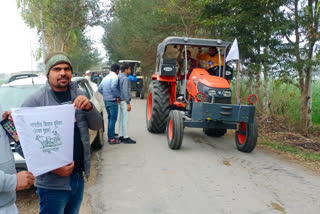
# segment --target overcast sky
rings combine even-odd
[[[0,8],[0,21],[1,25],[0,42],[0,60],[1,64],[0,73],[11,73],[15,72],[24,71],[36,70],[37,66],[34,56],[39,45],[39,40],[35,29],[31,29],[26,25],[22,19],[19,11],[17,8],[15,0],[2,0]],[[104,31],[101,27],[97,27],[93,29],[87,30],[87,35],[88,35],[97,42],[94,47],[98,48],[99,51],[104,58],[106,52],[103,50],[103,46],[100,41]]]

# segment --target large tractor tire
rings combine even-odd
[[[170,112],[167,127],[167,136],[168,146],[173,150],[179,150],[182,144],[183,136],[184,133],[183,116],[181,112],[177,110],[173,110],[171,111]]]
[[[104,146],[104,142],[103,129],[100,129],[97,133],[97,135],[92,144],[93,145],[91,145],[94,150],[99,150]]]
[[[148,131],[152,132],[153,133],[164,133],[167,123],[170,110],[169,108],[170,102],[170,97],[169,86],[167,82],[153,81],[149,85],[147,101],[146,116],[147,127]]]
[[[144,99],[144,90],[142,88],[142,91],[140,93],[140,99]]]
[[[144,99],[144,81],[142,80],[140,80],[139,86],[140,90],[139,88],[140,95],[140,99]]]
[[[221,137],[225,134],[227,130],[226,129],[216,128],[204,128],[203,131],[207,136],[217,137]]]
[[[242,122],[239,124],[239,128],[235,133],[235,139],[236,145],[238,150],[244,152],[249,153],[253,151],[256,145],[257,141],[258,133],[258,128],[255,119],[253,123],[246,123]]]
[[[136,97],[140,97],[140,91],[138,90],[136,90]]]

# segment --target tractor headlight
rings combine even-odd
[[[231,97],[232,94],[231,91],[227,90],[223,92],[223,96],[226,97]]]
[[[216,95],[216,90],[212,89],[209,89],[207,93],[208,93],[209,97],[210,95],[211,97]]]

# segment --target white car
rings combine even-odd
[[[14,108],[20,107],[25,100],[25,99],[45,85],[48,77],[42,76],[37,77],[31,77],[15,80],[9,83],[0,86],[0,102],[3,110],[5,111]],[[94,91],[91,86],[88,80],[84,77],[73,77],[71,81],[77,82],[79,88],[88,99],[92,102],[103,117],[104,107],[103,97],[98,91]],[[89,129],[90,145],[95,149],[101,149],[104,144],[104,127],[97,131]],[[25,169],[26,165],[25,161],[15,150],[14,144],[12,140],[11,147],[14,154],[16,166],[17,169]]]

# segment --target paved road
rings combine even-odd
[[[90,196],[93,213],[102,214],[106,213],[117,214],[209,214],[216,213],[229,214],[233,213],[238,214],[277,214],[281,213],[296,214],[320,214],[320,176],[298,166],[280,159],[274,155],[256,149],[250,154],[242,153],[236,150],[234,143],[234,137],[231,133],[221,138],[208,137],[201,132],[203,130],[186,128],[181,151],[170,151],[164,134],[152,134],[147,131],[145,121],[145,100],[134,99],[132,105],[133,109],[130,115],[129,136],[138,141],[136,145],[107,145],[100,151],[100,159],[96,184],[89,188],[88,192]]]

